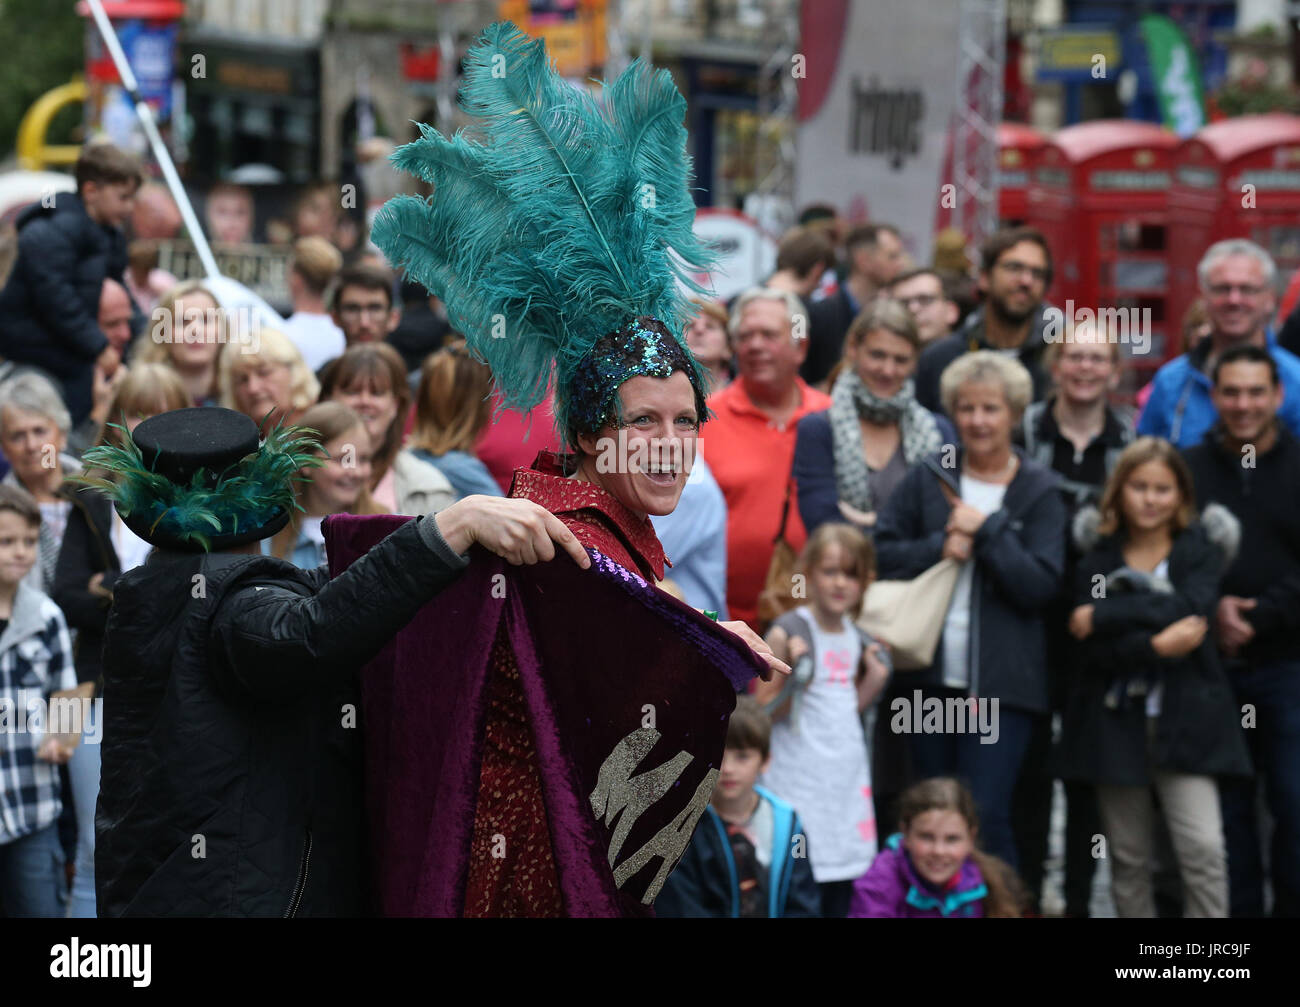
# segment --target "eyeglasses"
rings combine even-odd
[[[382,304],[373,304],[365,305],[345,304],[339,307],[339,314],[344,317],[357,317],[366,316],[381,317],[387,314],[390,309]]]
[[[1037,282],[1044,283],[1048,274],[1046,269],[1032,266],[1028,264],[1016,261],[1005,261],[997,263],[998,268],[1011,275],[1027,275]]]
[[[1243,284],[1216,284],[1209,287],[1208,291],[1211,296],[1217,298],[1227,298],[1235,291],[1243,297],[1252,298],[1261,295],[1267,288],[1263,286]]]
[[[899,297],[895,299],[910,311],[926,308],[936,303],[941,299],[939,295],[933,294],[918,294],[907,297]]]

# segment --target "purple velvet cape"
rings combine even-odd
[[[644,897],[665,858],[655,857],[617,886],[613,867],[623,865],[664,829],[692,830],[702,808],[690,813],[720,762],[735,694],[765,667],[741,640],[596,551],[587,572],[562,555],[551,562],[517,568],[478,548],[465,574],[431,601],[362,671],[362,723],[365,734],[367,809],[378,909],[385,916],[458,916],[463,910],[485,726],[485,689],[490,651],[502,619],[515,656],[531,724],[565,912],[571,916],[645,915]],[[639,775],[690,755],[674,784],[635,819],[611,867],[611,838],[631,815],[610,809],[598,820],[591,800],[601,771],[622,741],[635,732],[645,746],[648,726],[660,735],[634,769]],[[331,575],[335,576],[410,517],[338,515],[323,524]]]

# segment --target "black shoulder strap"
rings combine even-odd
[[[785,534],[787,525],[794,482],[792,476],[787,482],[786,492],[782,511],[782,515],[780,525],[777,534],[773,540],[774,544],[779,543],[785,539]]]
[[[804,683],[799,683],[793,673],[786,676],[779,694],[765,705],[764,709],[770,716],[782,707],[786,702],[791,700],[794,694],[804,687]],[[813,643],[811,627],[803,617],[793,610],[784,614],[780,618],[797,618],[803,628],[802,632],[792,633],[787,631],[788,636],[796,636],[806,641],[809,647],[809,654],[813,653]]]

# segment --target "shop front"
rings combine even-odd
[[[230,40],[193,37],[182,41],[182,66],[189,71],[186,80],[188,110],[193,124],[188,166],[190,179],[201,184],[227,178],[233,170],[249,164],[270,167],[280,183],[303,184],[319,175],[319,105],[320,75],[318,46],[295,46],[265,43],[256,45]]]

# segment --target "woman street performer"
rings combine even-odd
[[[444,604],[428,607],[362,674],[371,821],[381,911],[390,915],[540,916],[645,914],[685,848],[712,792],[736,691],[755,675],[789,672],[747,628],[689,608],[655,587],[668,563],[648,517],[673,511],[689,473],[700,425],[707,417],[705,378],[682,338],[691,310],[677,284],[708,258],[693,236],[682,99],[667,73],[635,63],[596,100],[556,75],[543,48],[507,23],[490,27],[467,57],[461,100],[479,133],[445,138],[431,129],[395,155],[395,163],[434,184],[432,198],[398,197],[380,212],[373,237],[388,258],[442,299],[473,352],[489,364],[506,406],[527,411],[542,402],[554,377],[557,427],[570,452],[541,452],[531,469],[517,469],[509,496],[538,502],[557,516],[593,554],[593,569],[563,571],[554,563],[523,576],[485,555],[477,555]],[[332,569],[337,572],[390,531],[399,518],[339,516],[326,524]],[[438,660],[436,691],[427,689],[429,661]]]

